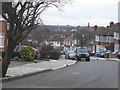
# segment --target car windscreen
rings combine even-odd
[[[75,52],[74,51],[70,51],[69,54],[75,54]]]
[[[88,50],[86,49],[77,49],[77,52],[80,53],[88,53]]]

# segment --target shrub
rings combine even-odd
[[[41,54],[41,58],[53,59],[58,60],[60,56],[60,51],[58,47],[58,49],[54,49],[54,47],[49,45],[45,45],[43,46],[42,46],[41,50],[42,50]]]
[[[51,50],[53,51],[43,51],[41,54],[41,58],[45,58],[58,60],[60,56],[60,52],[55,50]]]
[[[53,46],[47,45],[43,45],[41,48],[42,51],[51,51],[55,48]]]
[[[50,59],[53,59],[58,60],[60,56],[61,55],[59,51],[54,50],[50,52]]]
[[[35,50],[30,46],[25,46],[27,47],[23,47],[20,51],[21,59],[23,60],[30,61],[34,60],[35,56]]]
[[[50,51],[42,51],[41,54],[41,58],[50,58]]]

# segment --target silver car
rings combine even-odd
[[[74,51],[68,51],[65,56],[66,59],[76,59],[76,55]]]

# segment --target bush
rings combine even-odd
[[[54,47],[49,45],[45,45],[41,47],[42,52],[41,53],[41,58],[53,59],[58,60],[60,56],[60,50],[58,49],[54,49]]]
[[[41,54],[41,58],[50,58],[50,51],[42,51]]]
[[[26,46],[28,47],[23,47],[20,51],[21,59],[23,60],[30,61],[34,60],[35,56],[35,50],[30,46]]]
[[[53,50],[51,51],[45,51],[41,53],[41,58],[45,58],[58,60],[60,56],[60,52],[58,51]]]
[[[50,55],[50,59],[53,59],[58,60],[60,56],[61,55],[59,51],[54,50],[52,51],[51,51]]]
[[[47,45],[43,45],[41,48],[42,51],[51,51],[55,48],[53,46]]]

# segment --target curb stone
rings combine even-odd
[[[92,57],[92,59],[100,60],[105,61],[120,61],[120,59],[116,59],[112,58],[114,59],[110,58],[100,58]]]
[[[69,66],[73,65],[77,63],[77,62],[77,61],[70,64],[65,64],[64,66],[58,67],[54,69],[48,69],[41,71],[37,71],[35,72],[22,75],[10,77],[2,78],[2,80],[0,80],[0,81],[4,82],[8,82],[19,79],[27,77],[32,76],[36,74],[42,73],[43,72],[52,71],[63,68]]]
[[[32,76],[39,73],[50,71],[52,71],[52,69],[46,69],[48,70],[39,71],[35,72],[22,75],[11,77],[7,77],[2,79],[2,82],[7,82],[19,79],[27,77]],[[0,79],[0,81],[1,81],[1,80]]]

